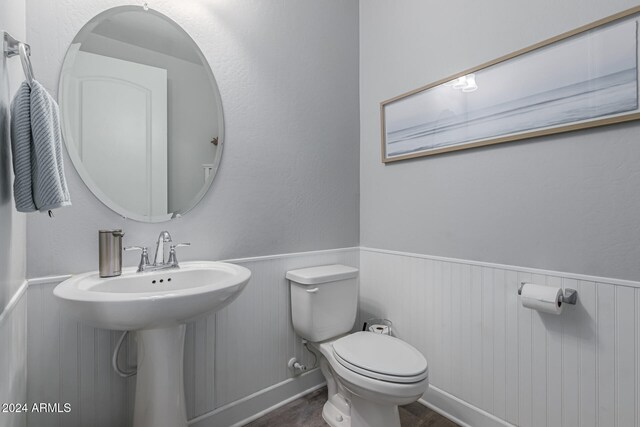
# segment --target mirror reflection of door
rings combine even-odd
[[[159,12],[134,6],[120,6],[106,10],[86,23],[75,37],[67,52],[61,71],[58,98],[60,104],[62,132],[70,158],[80,177],[92,193],[106,206],[125,218],[145,222],[160,222],[182,216],[196,206],[210,188],[218,169],[224,143],[224,122],[220,94],[208,62],[194,41],[178,24]]]
[[[73,121],[73,138],[82,163],[98,187],[124,210],[150,217],[158,217],[168,214],[167,139],[167,70],[86,52],[78,51],[69,81],[68,89],[76,94],[64,100],[76,99],[63,107],[68,111],[72,111],[77,119]]]

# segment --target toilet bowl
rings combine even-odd
[[[415,348],[397,338],[368,332],[357,332],[327,342],[311,344],[322,354],[321,367],[328,384],[329,398],[323,409],[323,417],[328,424],[334,427],[342,426],[363,427],[400,427],[398,406],[414,402],[420,398],[428,387],[428,369],[426,360]]]
[[[409,344],[395,337],[369,332],[349,333],[355,321],[357,305],[357,268],[340,265],[330,265],[289,271],[286,276],[291,285],[292,320],[296,333],[307,340],[320,358],[320,368],[327,382],[328,398],[323,409],[323,418],[331,427],[400,427],[398,406],[411,403],[419,399],[428,388],[428,365],[423,355]]]

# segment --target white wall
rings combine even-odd
[[[169,229],[177,241],[189,241],[193,246],[182,251],[182,259],[220,259],[351,246],[358,242],[358,11],[356,1],[286,1],[266,2],[255,0],[233,1],[192,0],[177,2],[163,0],[150,2],[150,6],[168,15],[184,28],[199,45],[211,66],[220,87],[226,123],[226,144],[219,173],[212,187],[199,206],[183,218],[168,223],[149,225],[123,220],[99,203],[80,180],[67,157],[67,175],[73,206],[58,211],[54,220],[44,216],[31,216],[28,223],[29,277],[97,269],[97,232],[98,228],[121,227],[126,230],[125,244],[152,245],[160,230]],[[60,66],[69,43],[85,22],[106,8],[129,3],[121,0],[61,1],[30,0],[28,4],[28,28],[36,76],[51,92],[56,93]],[[133,265],[137,260],[135,255],[126,255],[125,265]]]
[[[430,387],[423,399],[471,427],[514,425],[525,427],[640,427],[640,283],[565,273],[408,253],[399,253],[363,248],[361,254],[360,298],[362,318],[379,317],[392,319],[396,335],[417,347],[429,361]],[[561,316],[545,314],[522,307],[517,292],[520,281],[578,290],[578,305],[565,307]]]
[[[357,267],[359,262],[359,248],[353,248],[233,261],[252,270],[252,279],[237,300],[219,312],[188,325],[185,346],[185,383],[187,415],[199,427],[230,426],[321,383],[323,379],[318,370],[296,379],[287,368],[288,359],[296,357],[311,367],[314,360],[302,347],[292,328],[290,312],[289,286],[284,276],[287,270],[309,266],[341,263]],[[125,380],[116,375],[111,366],[111,356],[120,333],[92,328],[73,319],[62,311],[52,292],[59,280],[33,285],[29,289],[29,402],[69,402],[73,408],[70,414],[29,414],[29,427],[125,427],[131,425],[135,387],[135,377]],[[121,361],[135,364],[135,349],[130,340],[124,348]]]
[[[15,91],[24,78],[18,58],[6,59],[3,54],[0,58],[0,370],[3,374],[0,380],[0,402],[21,402],[26,400],[26,299],[23,286],[25,278],[26,252],[26,241],[25,216],[15,212],[12,187],[13,177],[11,162],[9,132],[9,105]],[[9,0],[0,2],[0,31],[7,31],[15,37],[26,41],[25,0]],[[0,413],[0,425],[10,427],[25,426],[26,417],[19,414]]]
[[[13,197],[13,173],[11,159],[11,148],[9,130],[9,113],[10,103],[17,89],[24,79],[22,68],[18,57],[7,59],[3,55],[0,59],[0,177],[0,253],[4,254],[0,258],[0,309],[5,307],[23,282],[25,277],[25,216],[16,212]],[[21,0],[12,0],[0,3],[0,31],[7,31],[16,38],[26,39],[25,16],[25,2]]]
[[[499,145],[383,165],[380,160],[379,102],[638,4],[632,0],[515,2],[496,0],[479,2],[458,0],[439,4],[417,0],[401,1],[370,0],[360,2],[361,244],[365,246],[629,279],[640,280],[640,228],[637,221],[640,216],[640,151],[637,140],[640,126],[638,122]]]

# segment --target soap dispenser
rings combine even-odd
[[[99,230],[99,276],[103,278],[109,277],[113,277],[121,275],[122,265],[122,237],[125,235],[121,229],[115,229],[113,230]]]

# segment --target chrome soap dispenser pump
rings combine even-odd
[[[99,276],[103,278],[109,277],[113,277],[121,275],[122,267],[122,237],[125,235],[121,229],[114,229],[112,230],[99,230]]]

